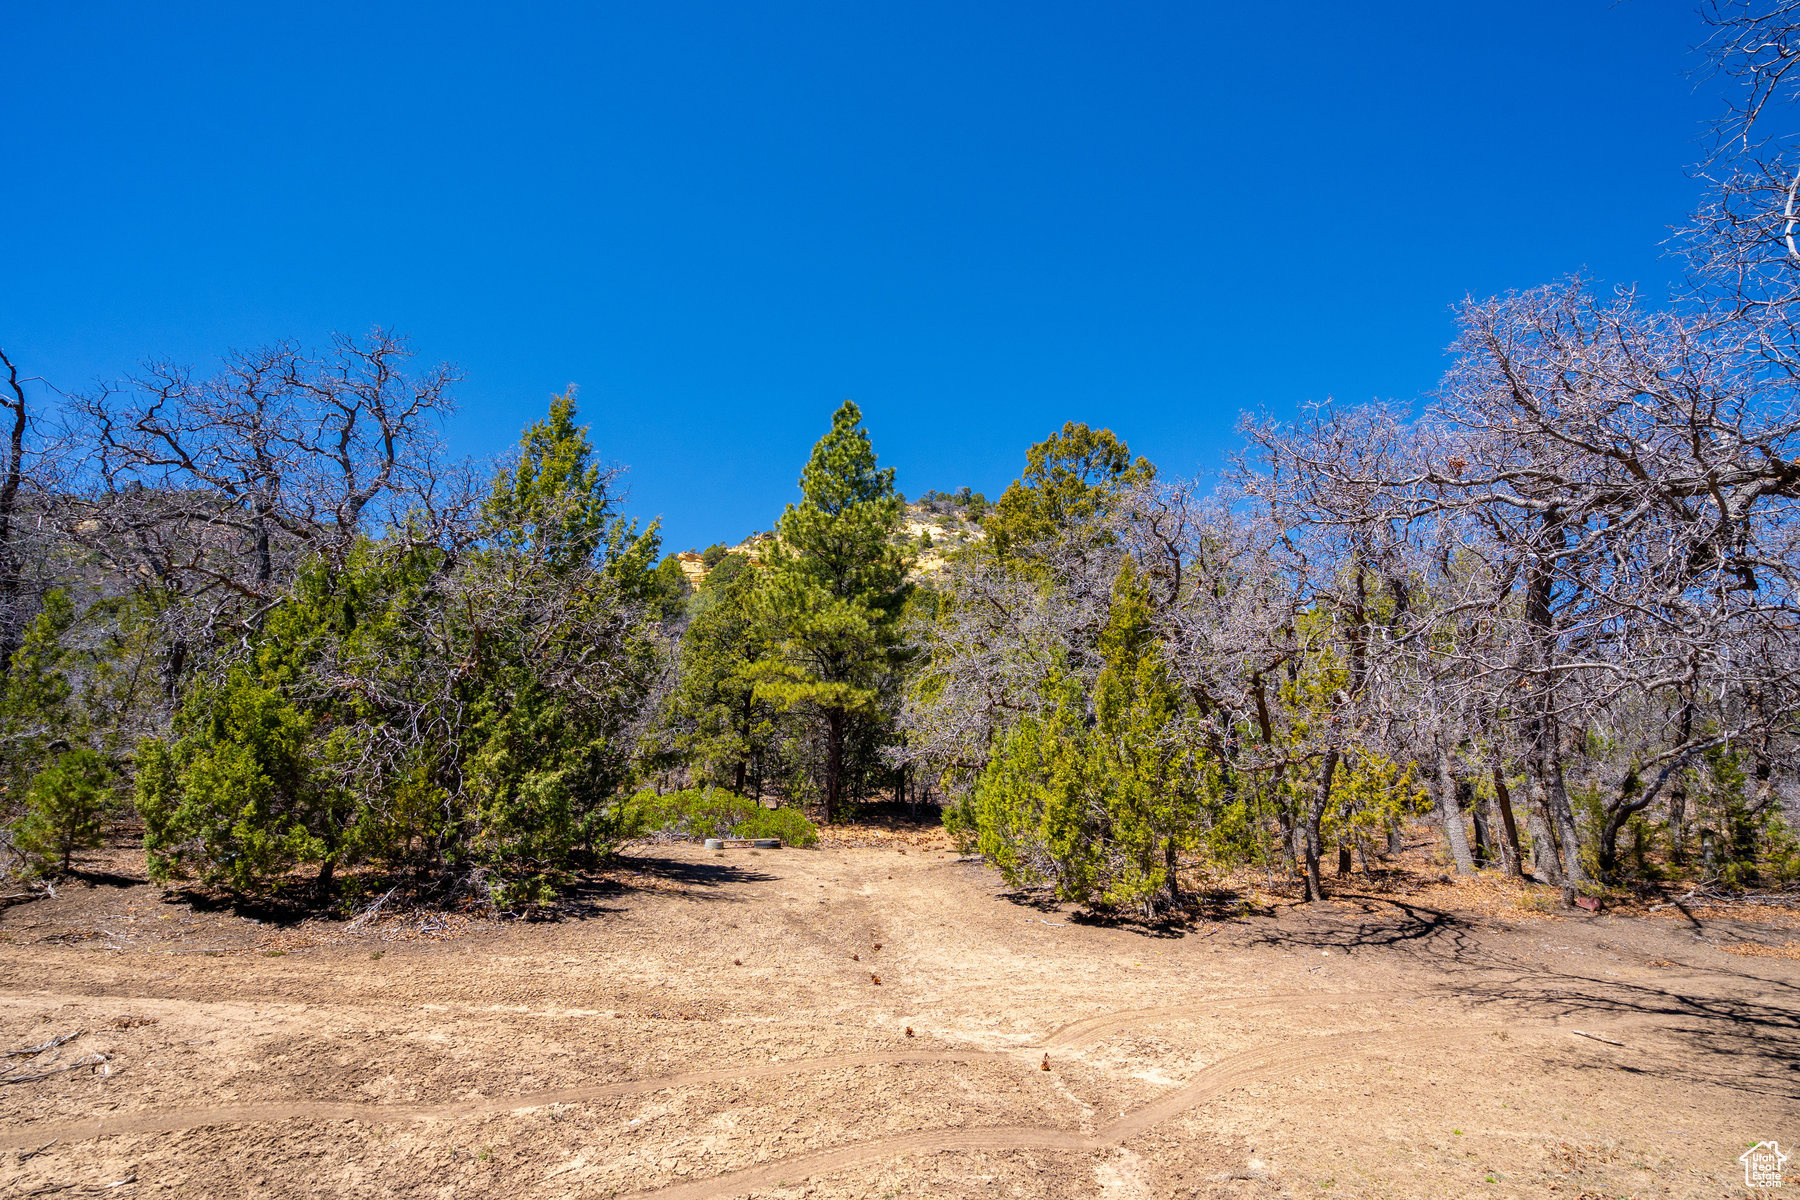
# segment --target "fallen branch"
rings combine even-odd
[[[1623,1048],[1625,1044],[1621,1042],[1599,1035],[1578,1030],[1570,1030],[1571,1034],[1575,1036],[1579,1036]]]
[[[346,929],[351,930],[358,929],[376,915],[398,888],[397,884],[386,893],[380,897],[367,907],[356,917],[347,924]]]
[[[87,1031],[78,1029],[72,1033],[53,1038],[40,1045],[0,1053],[0,1058],[8,1058],[33,1056],[46,1052],[75,1039]]]
[[[106,1184],[83,1185],[61,1184],[47,1184],[28,1191],[17,1194],[18,1200],[30,1197],[61,1192],[75,1192],[87,1194],[97,1194],[121,1187],[136,1184],[138,1176],[134,1173],[124,1179]]]
[[[62,1073],[84,1067],[102,1067],[110,1062],[110,1055],[100,1052],[96,1052],[60,1066],[28,1074],[14,1074],[0,1075],[0,1085],[35,1082]],[[109,1067],[101,1074],[110,1075]]]
[[[1715,887],[1716,880],[1709,880],[1696,885],[1684,894],[1669,901],[1649,906],[1650,910],[1693,904],[1700,907],[1761,906],[1800,907],[1800,890],[1790,887],[1775,891],[1757,892],[1735,892]]]

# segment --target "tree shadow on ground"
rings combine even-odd
[[[76,880],[98,887],[124,888],[144,886],[150,881],[144,876],[132,876],[110,871],[73,868],[67,873],[66,878]]]
[[[344,917],[343,899],[321,895],[312,880],[284,882],[262,893],[240,894],[193,884],[170,887],[162,893],[164,903],[187,905],[197,913],[226,913],[262,924],[283,927],[295,926],[310,920]]]
[[[594,880],[596,886],[610,886],[618,892],[668,890],[670,885],[696,889],[694,894],[714,899],[737,900],[741,897],[720,894],[722,889],[748,884],[774,882],[778,876],[753,866],[718,860],[690,861],[641,852],[617,855],[611,862],[613,868]]]
[[[1610,1036],[1626,1044],[1610,1050],[1607,1042],[1581,1046],[1590,1056],[1565,1055],[1566,1064],[1579,1069],[1613,1069],[1800,1100],[1800,985],[1753,974],[1706,968],[1708,974],[1755,985],[1763,995],[1701,993],[1660,984],[1590,976],[1533,963],[1517,963],[1485,979],[1458,982],[1459,998],[1522,1017],[1563,1021],[1585,1019],[1624,1021]],[[1644,1027],[1640,1034],[1631,1027],[1641,1021]]]
[[[427,920],[433,914],[458,914],[514,921],[561,921],[621,913],[628,910],[605,903],[635,893],[678,891],[691,897],[735,902],[743,898],[732,893],[734,886],[772,881],[776,877],[751,867],[719,862],[689,862],[650,853],[619,854],[563,877],[551,901],[498,911],[466,883],[402,872],[357,871],[340,877],[330,893],[321,893],[313,875],[290,875],[261,892],[239,894],[195,884],[182,885],[164,892],[165,901],[189,905],[197,912],[226,913],[276,927],[293,927],[309,921],[349,921],[379,909],[383,914],[417,913]],[[125,884],[142,885],[145,881],[125,879]]]
[[[1251,937],[1251,944],[1287,948],[1337,950],[1348,955],[1360,950],[1390,950],[1411,951],[1459,962],[1471,960],[1476,949],[1474,935],[1484,927],[1484,922],[1388,896],[1338,891],[1332,897],[1332,908],[1295,901],[1256,913],[1269,921]],[[1352,914],[1344,911],[1346,903],[1356,909]]]
[[[942,809],[935,800],[911,804],[884,799],[852,805],[846,813],[840,814],[838,823],[871,825],[897,831],[918,831],[942,826]]]
[[[1114,929],[1160,938],[1178,938],[1193,934],[1209,935],[1217,926],[1228,923],[1242,924],[1249,916],[1270,916],[1275,911],[1230,888],[1215,888],[1188,895],[1180,908],[1151,918],[1127,910],[1091,908],[1068,911],[1049,887],[1024,887],[998,893],[996,897],[1040,913],[1062,915],[1068,923],[1088,927]]]

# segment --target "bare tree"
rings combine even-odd
[[[378,328],[365,339],[337,336],[328,350],[315,356],[290,343],[230,356],[219,374],[198,378],[188,368],[157,362],[129,382],[76,399],[89,451],[76,489],[62,509],[63,530],[74,542],[104,557],[119,578],[131,581],[171,626],[167,673],[171,691],[192,646],[225,632],[248,633],[278,601],[300,561],[313,555],[337,562],[371,523],[434,510],[439,473],[435,423],[451,409],[456,371],[442,364],[414,377],[404,372],[410,353],[403,338]]]

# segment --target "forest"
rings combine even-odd
[[[1717,7],[1709,63],[1733,90],[1702,171],[1708,196],[1675,239],[1686,286],[1660,298],[1578,277],[1461,304],[1446,374],[1419,404],[1316,404],[1292,419],[1246,414],[1232,461],[1201,479],[1150,464],[1111,431],[1070,420],[1027,449],[1020,474],[993,503],[966,488],[907,504],[853,402],[830,413],[770,534],[706,550],[695,572],[624,511],[620,474],[590,438],[572,388],[491,463],[454,462],[439,440],[460,378],[454,366],[420,366],[394,331],[228,353],[210,370],[155,360],[113,385],[63,394],[4,354],[6,446],[0,452],[0,860],[15,886],[45,889],[117,829],[141,830],[149,875],[242,894],[304,885],[323,897],[403,884],[431,903],[530,909],[631,837],[737,831],[806,842],[813,829],[880,802],[922,807],[1008,879],[1100,911],[1175,915],[1227,871],[1254,866],[1315,899],[1390,853],[1409,824],[1432,823],[1448,870],[1535,877],[1564,904],[1677,879],[1744,891],[1800,879],[1795,742],[1800,691],[1800,216],[1786,141],[1800,26],[1786,11]]]

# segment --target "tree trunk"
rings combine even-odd
[[[1553,605],[1555,587],[1553,564],[1569,543],[1563,513],[1553,509],[1541,515],[1546,549],[1528,563],[1524,615],[1531,631],[1533,665],[1542,672],[1529,711],[1531,765],[1543,798],[1546,818],[1555,839],[1550,849],[1561,851],[1560,868],[1565,904],[1571,904],[1583,877],[1577,833],[1567,795],[1560,757],[1560,735],[1555,724],[1555,702],[1557,643]]]
[[[846,715],[840,708],[827,711],[828,736],[826,774],[826,791],[824,803],[824,824],[831,824],[835,818],[841,796],[842,766],[845,736]]]
[[[1756,784],[1755,810],[1760,814],[1767,811],[1776,804],[1776,796],[1773,782],[1772,763],[1766,749],[1767,734],[1764,735],[1765,747],[1756,754],[1753,776]]]
[[[1473,851],[1473,859],[1478,868],[1487,868],[1495,856],[1491,832],[1484,806],[1474,800],[1467,780],[1458,780],[1459,802],[1465,803],[1473,821],[1475,840]]]
[[[1547,793],[1550,801],[1550,812],[1555,822],[1557,838],[1562,850],[1562,863],[1565,894],[1572,904],[1573,892],[1586,882],[1585,871],[1580,859],[1578,835],[1559,756],[1553,756],[1549,773]]]
[[[1678,779],[1671,791],[1668,806],[1671,849],[1671,863],[1676,866],[1685,866],[1687,859],[1685,832],[1687,797],[1685,782]]]
[[[1328,806],[1336,769],[1341,755],[1340,749],[1334,746],[1327,750],[1314,800],[1308,814],[1304,833],[1306,898],[1309,902],[1323,900],[1325,896],[1321,863],[1322,845],[1321,825],[1323,814]]]
[[[1167,896],[1171,908],[1178,907],[1182,898],[1178,876],[1178,858],[1175,839],[1172,837],[1165,840],[1164,845],[1165,868],[1167,879]]]
[[[255,564],[255,581],[265,589],[272,579],[273,573],[271,546],[271,539],[268,527],[268,514],[270,506],[259,503],[254,516],[252,524],[255,533],[253,543],[253,553]]]
[[[1351,845],[1347,842],[1339,841],[1338,854],[1337,874],[1341,877],[1350,875],[1353,869]]]
[[[1633,804],[1628,796],[1621,795],[1614,806],[1606,813],[1597,847],[1597,862],[1601,879],[1610,881],[1617,878],[1618,854],[1618,835],[1638,810],[1638,805]]]
[[[166,700],[173,701],[178,697],[189,648],[185,639],[177,637],[171,640],[163,658],[160,672],[162,692]]]
[[[1297,872],[1301,871],[1304,858],[1299,831],[1300,826],[1286,808],[1278,803],[1276,809],[1278,823],[1282,832],[1281,843],[1286,859],[1285,866]]]
[[[1456,786],[1452,774],[1448,749],[1440,735],[1436,743],[1437,813],[1446,838],[1455,867],[1459,874],[1473,874],[1474,866]]]
[[[1298,835],[1303,845],[1303,870],[1302,875],[1306,902],[1320,901],[1325,898],[1322,880],[1319,839],[1308,822],[1308,826],[1298,831]]]
[[[1563,878],[1556,844],[1544,814],[1544,804],[1540,796],[1535,796],[1528,808],[1528,827],[1532,841],[1532,866],[1534,876],[1541,877],[1543,882],[1560,887]],[[1532,788],[1534,794],[1540,790],[1534,782]]]
[[[1390,857],[1400,855],[1404,850],[1404,835],[1400,826],[1396,823],[1388,828],[1386,841],[1387,853]]]
[[[9,675],[12,656],[20,646],[24,624],[20,610],[23,587],[23,564],[14,540],[14,524],[23,477],[23,443],[28,424],[27,408],[16,366],[4,352],[0,350],[0,365],[6,369],[12,399],[0,401],[12,417],[3,476],[0,476],[0,680]]]
[[[1515,818],[1505,774],[1497,760],[1493,765],[1494,804],[1499,816],[1503,870],[1508,875],[1521,876],[1525,873]]]

